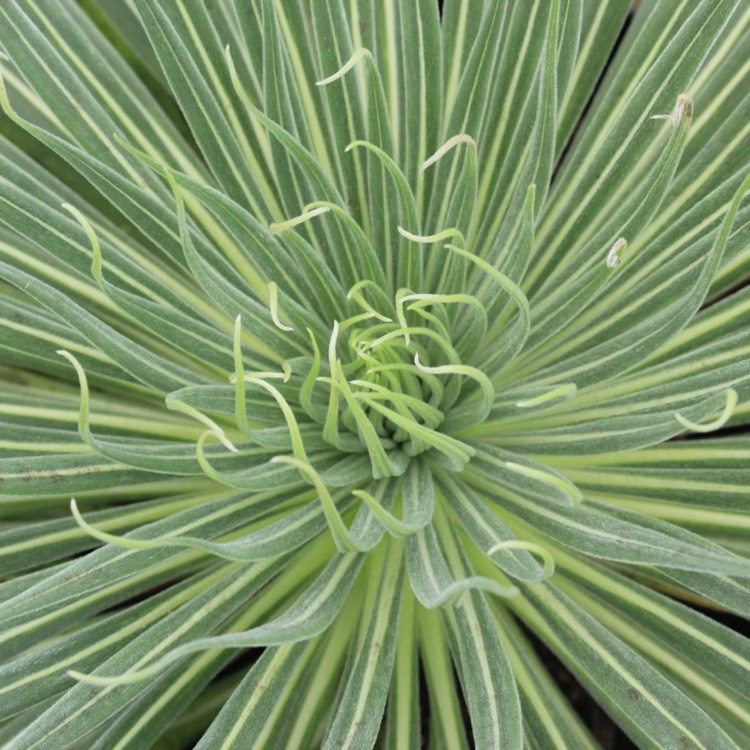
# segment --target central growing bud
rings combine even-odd
[[[355,399],[360,400],[366,415],[386,450],[400,450],[410,456],[419,455],[429,448],[429,444],[415,436],[402,420],[437,431],[445,419],[444,406],[445,387],[441,379],[417,366],[421,352],[424,363],[430,363],[423,348],[418,346],[415,340],[407,341],[397,325],[392,323],[382,323],[370,328],[353,328],[347,342],[349,361],[343,365],[343,372],[350,385]],[[358,434],[357,423],[351,409],[347,405],[341,416],[343,424],[354,434]],[[401,421],[395,420],[391,410],[401,417]]]
[[[450,303],[466,302],[465,295],[416,294],[406,289],[399,290],[389,307],[378,310],[363,297],[362,290],[370,282],[360,282],[350,291],[349,298],[357,302],[365,311],[334,325],[328,344],[327,373],[321,375],[322,363],[318,347],[311,333],[315,353],[313,365],[300,394],[300,402],[310,417],[322,422],[324,441],[340,450],[354,452],[365,451],[370,455],[374,478],[402,475],[413,457],[432,451],[442,454],[444,465],[453,470],[462,470],[473,454],[473,449],[453,435],[458,431],[473,426],[486,417],[494,395],[492,384],[479,370],[462,363],[462,354],[471,337],[463,336],[464,346],[453,345],[451,331],[462,328],[458,305]],[[321,382],[328,390],[324,418],[321,407],[315,408],[314,386]],[[474,327],[470,317],[468,327]]]

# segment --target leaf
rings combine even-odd
[[[612,49],[616,39],[626,21],[630,5],[626,0],[608,0],[604,2],[586,0],[578,5],[581,16],[574,64],[567,87],[558,82],[561,94],[557,139],[558,151],[570,142],[573,129],[581,114],[606,63],[608,54]],[[570,37],[574,35],[573,25],[568,20],[571,5],[575,8],[576,3],[569,3],[564,17],[566,22],[561,34],[559,68],[564,72],[567,68],[567,58],[573,47]]]
[[[448,474],[440,476],[439,485],[450,509],[455,515],[473,543],[489,556],[491,550],[497,548],[491,555],[493,563],[509,576],[527,582],[537,581],[547,574],[546,570],[540,569],[529,552],[517,538],[488,507],[488,503],[474,492],[465,482],[455,481]]]
[[[508,658],[492,622],[489,608],[483,594],[478,591],[470,591],[465,596],[461,605],[448,611],[446,617],[451,635],[451,647],[470,714],[475,745],[482,747],[496,747],[508,750],[520,749],[524,745],[520,703],[516,685]],[[471,580],[471,570],[453,532],[443,518],[439,518],[440,543],[445,546],[447,567],[451,576],[470,576],[466,580]]]
[[[491,613],[511,665],[518,687],[523,715],[525,742],[532,747],[566,750],[572,746],[591,749],[600,748],[598,744],[537,655],[532,645],[509,614],[503,608],[495,607]]]
[[[424,610],[419,616],[419,629],[420,655],[426,678],[430,704],[436,709],[430,712],[429,735],[436,748],[441,746],[467,750],[469,746],[466,735],[467,729],[463,716],[459,688],[454,677],[452,663],[448,643],[448,635],[441,616],[438,610]]]
[[[375,745],[385,705],[396,653],[395,639],[398,626],[403,574],[401,563],[401,551],[393,542],[386,546],[379,586],[374,601],[371,615],[367,620],[367,630],[352,666],[342,687],[341,695],[323,745],[326,750],[334,748],[370,748]]]
[[[169,651],[155,662],[145,667],[113,675],[75,675],[88,683],[107,687],[134,684],[161,674],[165,668],[184,656],[194,653],[219,648],[245,648],[255,645],[270,646],[296,642],[310,638],[325,630],[336,617],[352,586],[361,558],[353,552],[333,559],[316,580],[283,615],[248,631],[224,634],[192,640]],[[267,569],[278,563],[265,562],[252,568],[253,571]]]
[[[216,628],[259,587],[270,579],[279,563],[269,563],[244,571],[238,571],[227,568],[208,578],[210,585],[197,595],[128,642],[126,646],[100,666],[99,670],[120,670],[140,663],[195,635],[200,636]],[[116,709],[125,705],[142,690],[140,685],[123,686],[116,690],[92,691],[89,686],[79,684],[72,688],[26,731],[14,739],[11,747],[28,747],[52,737],[57,743],[70,744],[79,740],[92,728],[106,721]],[[81,714],[85,719],[77,722],[72,719]]]
[[[687,89],[734,10],[737,4],[731,0],[690,7],[690,14],[660,7],[656,12],[643,15],[644,27],[626,56],[621,57],[617,78],[613,72],[608,79],[612,82],[604,95],[597,98],[596,109],[587,119],[586,130],[578,139],[574,156],[567,162],[545,212],[547,217],[538,233],[537,246],[544,249],[537,259],[528,283],[539,289],[541,280],[547,287],[569,269],[569,263],[583,248],[573,240],[583,227],[594,228],[591,218],[595,214],[600,220],[608,216],[602,209],[605,192],[620,186],[638,171],[638,161],[649,149],[651,140],[635,137],[644,116],[671,111],[676,96]],[[558,253],[556,268],[550,273],[549,263]],[[625,163],[630,168],[626,171],[621,168]]]
[[[557,581],[579,604],[645,656],[653,658],[688,695],[719,721],[740,746],[746,737],[749,706],[739,687],[747,674],[748,652],[746,639],[702,614],[614,573],[595,566],[583,565],[563,555],[558,557],[562,568],[569,571],[578,586],[571,586],[566,579]],[[637,617],[640,624],[637,637],[626,625],[630,617]],[[603,611],[603,607],[612,608],[612,616]]]
[[[545,640],[552,643],[568,667],[584,685],[596,695],[599,702],[618,717],[618,721],[633,740],[665,748],[679,746],[713,748],[735,748],[734,744],[712,719],[684,695],[657,670],[551,584],[541,583],[523,593],[529,605],[519,603],[530,622]]]
[[[184,577],[201,557],[197,554],[168,549],[150,550],[136,553],[108,545],[76,560],[71,561],[54,574],[43,578],[5,602],[0,619],[5,630],[0,638],[0,647],[14,654],[48,634],[58,632],[65,626],[79,621],[160,583]],[[282,503],[285,496],[275,492],[248,498],[247,493],[234,495],[194,507],[130,532],[131,537],[147,539],[170,532],[178,534],[199,533],[214,537],[251,523]]]
[[[157,355],[119,333],[71,300],[62,293],[31,275],[16,269],[0,260],[0,270],[5,278],[38,301],[48,309],[53,310],[83,335],[102,352],[106,354],[141,381],[154,389],[168,392],[201,378]]]
[[[416,600],[408,587],[403,587],[399,618],[398,637],[394,659],[393,675],[389,690],[385,728],[385,748],[413,747],[420,742],[420,700],[418,682],[418,661]]]
[[[0,570],[6,575],[56,561],[97,546],[97,541],[77,526],[71,516],[9,529],[0,532]],[[218,493],[212,488],[204,489],[193,488],[190,493],[140,502],[130,507],[111,508],[86,514],[86,519],[100,529],[110,533],[122,532],[138,525],[155,521],[189,508],[194,504],[215,500]]]
[[[0,489],[4,495],[15,495],[26,496],[30,492],[40,495],[56,495],[61,493],[76,493],[109,487],[115,481],[120,484],[134,484],[156,479],[158,475],[143,471],[135,470],[130,467],[90,453],[82,453],[78,455],[61,454],[57,456],[33,456],[21,458],[8,458],[0,459]]]
[[[198,67],[196,60],[200,59],[200,48],[205,43],[195,36],[181,36],[169,18],[162,4],[135,0],[139,15],[171,88],[214,175],[228,196],[251,207],[256,217],[273,216],[274,197],[259,168],[247,163],[246,156],[251,150],[241,148],[239,141],[239,129],[232,121],[232,104],[225,109],[222,105],[231,97],[225,80],[224,86],[215,87],[215,79],[209,83],[207,74]]]
[[[576,460],[558,459],[556,465],[590,497],[634,510],[648,508],[648,514],[692,527],[705,523],[707,528],[713,524],[731,526],[741,524],[750,479],[744,459],[747,451],[746,441],[741,438],[716,438],[702,441],[695,440],[674,442],[668,447],[656,447],[620,454],[605,454],[590,462],[587,468],[581,467]]]
[[[6,663],[0,670],[3,681],[2,695],[3,717],[13,716],[19,709],[50,697],[57,696],[60,691],[68,688],[74,683],[66,673],[67,668],[92,669],[143,630],[200,592],[204,585],[200,577],[176,585],[165,591],[120,612],[98,618],[89,625],[70,634],[57,637],[45,646],[31,654],[22,655]]]
[[[524,496],[505,487],[494,500],[506,508],[511,507],[516,514],[553,539],[586,555],[638,565],[653,565],[686,570],[745,576],[750,574],[750,562],[728,551],[674,525],[652,520],[645,516],[584,500],[583,505],[573,507],[552,501],[542,493]],[[492,482],[475,474],[477,478],[476,484],[486,492],[492,490]]]
[[[266,649],[253,666],[222,708],[220,713],[196,746],[197,750],[214,747],[238,748],[250,741],[258,743],[260,735],[268,731],[268,724],[248,721],[248,714],[269,716],[290,684],[294,685],[297,677],[296,669],[315,653],[317,645],[302,642]]]
[[[11,748],[46,747],[94,750],[318,747],[542,750],[599,746],[532,642],[537,637],[638,747],[728,749],[749,744],[748,641],[721,612],[750,617],[746,426],[750,421],[750,312],[749,95],[750,9],[738,0],[633,4],[628,0],[529,0],[515,3],[397,0],[126,0],[113,8],[98,0],[5,0],[0,9],[0,389],[0,743]]]

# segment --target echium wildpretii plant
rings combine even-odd
[[[750,183],[750,4],[733,0],[645,0],[628,23],[631,0],[445,0],[339,0],[1,0],[0,332],[0,577],[0,745],[14,749],[235,748],[597,748],[598,741],[574,709],[531,637],[538,637],[640,748],[721,750],[750,747],[750,647],[741,634],[700,611],[750,614],[749,434],[701,435],[750,421],[750,205],[743,199]]]

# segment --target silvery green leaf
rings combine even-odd
[[[589,750],[630,743],[640,748],[734,750],[750,746],[749,653],[740,618],[750,618],[750,442],[750,6],[740,0],[124,0],[1,0],[0,5],[0,691],[0,745],[20,750],[375,748]]]

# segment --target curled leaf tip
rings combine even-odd
[[[2,66],[0,66],[0,104],[6,115],[13,119],[17,117],[8,97]],[[5,61],[9,63],[10,59],[0,51],[0,61]]]
[[[615,242],[610,249],[607,255],[607,267],[614,268],[620,264],[622,259],[619,254],[622,251],[626,248],[628,244],[626,239],[624,237],[620,237]]]
[[[430,520],[428,515],[421,523],[415,524],[411,524],[399,519],[382,507],[375,497],[365,490],[352,490],[352,494],[363,501],[370,509],[377,518],[388,533],[395,538],[399,539],[403,539],[415,533],[425,526]]]
[[[79,510],[76,502],[74,498],[71,498],[70,503],[70,507],[71,513],[75,521],[84,532],[100,541],[106,542],[111,540],[102,537],[108,536],[99,531],[85,520]]]
[[[65,349],[60,349],[55,352],[63,357],[71,363],[75,370],[79,381],[80,395],[79,420],[78,427],[79,434],[84,443],[90,447],[96,449],[90,430],[89,421],[89,402],[90,398],[87,377],[84,369],[76,357]]]
[[[693,111],[693,102],[692,98],[685,94],[681,94],[678,98],[674,108],[672,112],[668,114],[662,114],[652,115],[650,119],[667,120],[675,127],[683,123],[688,127],[692,119]]]
[[[516,402],[515,406],[521,408],[529,408],[541,405],[547,402],[563,398],[567,400],[573,398],[577,392],[577,386],[573,383],[567,383],[555,387],[537,396]]]
[[[269,231],[273,234],[278,234],[288,230],[315,217],[328,212],[331,210],[331,205],[318,205],[318,207],[304,212],[297,216],[282,222],[277,222],[269,224]]]
[[[80,672],[76,670],[66,670],[66,675],[74,680],[88,684],[95,685],[101,685],[94,677],[85,673]]]
[[[571,505],[579,505],[583,500],[583,496],[579,488],[573,483],[561,476],[549,472],[513,462],[506,462],[505,466],[512,471],[549,484],[558,488],[566,495]]]
[[[106,544],[113,544],[119,547],[136,550],[149,549],[158,545],[158,542],[153,541],[129,539],[102,531],[86,521],[80,511],[74,498],[71,498],[70,505],[70,509],[74,519],[77,524],[86,534],[95,539]]]
[[[279,455],[270,459],[270,463],[283,463],[295,467],[306,480],[316,488],[328,526],[337,548],[342,553],[360,551],[358,545],[347,528],[325,483],[318,472],[306,458],[301,458],[284,455]]]
[[[142,681],[156,673],[145,670],[114,676],[101,676],[83,673],[76,670],[67,670],[66,674],[70,677],[80,682],[98,687],[112,687]]]
[[[82,384],[87,384],[87,379],[78,359],[70,352],[64,349],[57,349],[56,353],[68,360],[74,367]]]
[[[349,59],[339,70],[329,76],[315,82],[315,85],[319,87],[325,86],[341,78],[353,68],[362,58],[372,58],[371,52],[367,48],[361,47],[356,50]]]
[[[504,599],[513,598],[520,593],[519,589],[514,585],[505,586],[490,578],[483,576],[472,576],[456,581],[440,590],[431,598],[421,597],[420,602],[429,609],[440,608],[445,609],[461,605],[461,599],[473,590],[482,591]]]
[[[168,394],[165,398],[165,404],[167,408],[172,411],[177,411],[193,418],[205,425],[209,431],[214,433],[221,443],[231,452],[238,452],[236,447],[226,435],[223,429],[212,419],[195,408],[185,403],[171,394]]]
[[[487,550],[486,554],[490,557],[494,554],[501,551],[519,549],[526,550],[539,556],[542,561],[542,569],[537,579],[531,582],[538,583],[551,577],[555,571],[555,561],[551,552],[547,549],[535,543],[521,540],[506,540],[495,544]]]
[[[440,159],[449,151],[460,144],[466,144],[476,149],[476,142],[469,134],[459,134],[450,138],[440,148],[421,164],[419,172],[423,172]]]
[[[264,379],[256,377],[248,377],[246,382],[260,386],[270,394],[277,403],[283,414],[290,436],[292,444],[292,449],[296,460],[302,463],[307,463],[307,458],[297,419],[293,409],[280,391],[273,385]]]
[[[102,270],[102,255],[100,242],[97,234],[92,224],[86,216],[76,207],[66,202],[61,204],[61,207],[75,218],[81,226],[85,233],[89,241],[93,255],[91,269],[92,275],[101,287],[103,283]]]
[[[367,312],[374,318],[383,322],[392,322],[391,318],[377,311],[365,298],[362,291],[365,287],[370,287],[378,288],[374,282],[368,279],[364,279],[357,282],[350,288],[347,294],[347,300],[354,300]]]
[[[700,433],[708,433],[720,429],[726,425],[734,412],[738,401],[738,395],[735,389],[729,387],[726,391],[726,400],[724,408],[722,412],[716,419],[706,423],[697,423],[685,417],[678,412],[675,412],[675,419],[687,430]]]
[[[421,235],[413,233],[399,225],[397,229],[400,235],[409,240],[422,244],[433,244],[455,238],[461,241],[461,246],[465,246],[465,240],[462,233],[456,228],[449,228],[437,233],[430,235]]]
[[[271,317],[273,322],[279,329],[290,333],[294,328],[283,323],[281,321],[279,317],[278,296],[278,288],[276,282],[268,282],[267,287],[269,298],[269,305]]]

